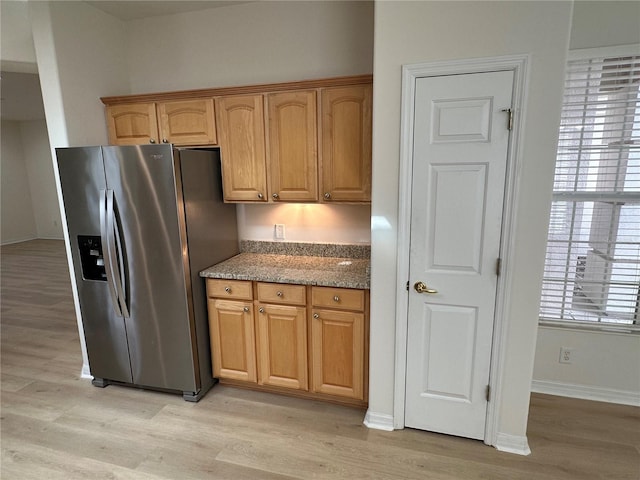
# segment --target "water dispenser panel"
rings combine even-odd
[[[81,261],[83,278],[86,280],[106,281],[106,273],[104,265],[104,260],[100,236],[92,236],[78,235],[78,244]]]

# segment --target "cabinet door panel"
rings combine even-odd
[[[318,197],[317,140],[316,91],[275,93],[268,95],[269,164],[270,166],[272,199],[278,201],[317,201]]]
[[[106,112],[109,140],[110,144],[115,145],[135,145],[153,143],[158,143],[158,126],[156,116],[156,108],[155,103],[131,103],[133,104],[111,105],[106,107]]]
[[[222,161],[224,197],[226,201],[247,201],[264,202],[268,200],[267,191],[264,120],[263,95],[249,95],[247,96],[232,96],[216,98],[215,102]]]
[[[360,313],[314,309],[312,321],[312,355],[312,388],[314,392],[343,396],[362,400],[364,388],[364,315]]]
[[[213,369],[215,377],[256,382],[255,335],[252,302],[231,301],[214,299],[209,299],[208,303]]]
[[[162,142],[180,145],[203,145],[216,144],[216,135],[214,109],[213,99],[204,99],[164,102],[158,104],[158,116]]]
[[[303,390],[308,390],[307,369],[307,350],[306,309],[302,307],[262,304],[258,304],[257,322],[258,354],[258,383],[262,385],[270,385]]]
[[[323,186],[322,195],[324,201],[370,202],[371,195],[372,91],[371,85],[358,85],[354,86],[323,89],[322,94],[322,158]]]

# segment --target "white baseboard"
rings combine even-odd
[[[608,388],[563,383],[557,382],[532,380],[532,392],[575,398],[627,405],[636,406],[640,406],[640,392],[627,391]]]
[[[393,416],[385,414],[378,413],[368,410],[363,423],[369,428],[387,431],[393,431],[394,427]]]
[[[85,363],[83,363],[83,364],[80,377],[86,379],[88,379],[92,380],[93,378],[92,374],[91,376],[89,365]]]
[[[495,445],[493,446],[499,451],[521,455],[526,456],[531,454],[531,451],[529,447],[527,437],[525,436],[517,436],[498,432]]]
[[[20,239],[8,240],[1,243],[2,246],[25,242],[28,241],[35,240],[39,237],[34,236],[30,236]]]

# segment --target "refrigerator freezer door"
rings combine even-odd
[[[96,269],[104,264],[103,254],[105,246],[101,245],[100,212],[101,196],[106,188],[103,158],[100,147],[87,147],[83,148],[57,148],[57,160],[77,286],[91,373],[95,377],[130,383],[132,379],[124,319],[115,312],[106,277],[101,281],[86,268],[82,267],[82,259],[95,262]],[[87,279],[83,275],[83,271],[87,272]]]
[[[187,253],[184,228],[183,205],[179,204],[177,192],[181,191],[170,144],[103,148],[107,187],[114,192],[115,223],[120,233],[119,246],[122,283],[130,317],[125,319],[133,379],[133,384],[195,393],[200,388],[198,374],[195,367],[195,334],[189,313],[184,264]]]

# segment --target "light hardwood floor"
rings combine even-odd
[[[372,431],[363,426],[363,410],[227,387],[217,386],[197,404],[185,402],[180,396],[112,386],[100,390],[79,377],[81,358],[63,243],[40,240],[2,247],[1,388],[1,479],[21,479],[386,479],[485,480],[640,479],[640,413],[638,408],[533,394],[528,433],[532,455],[525,457],[499,452],[481,442],[407,429],[393,432]]]

